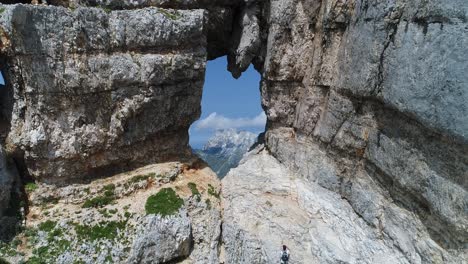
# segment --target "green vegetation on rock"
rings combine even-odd
[[[15,256],[18,252],[16,251],[17,245],[15,245],[12,243],[7,243],[0,241],[0,255],[3,256]],[[1,261],[0,263],[1,264]]]
[[[129,182],[130,184],[139,182],[147,180],[150,178],[155,178],[156,176],[156,174],[154,173],[150,173],[148,174],[142,175],[138,175],[131,178]]]
[[[55,227],[57,223],[53,221],[49,220],[46,221],[39,224],[38,229],[41,231],[48,232],[52,231]]]
[[[190,181],[187,185],[190,190],[191,190],[192,194],[192,195],[196,196],[194,195],[200,195],[200,193],[198,189],[197,190],[197,185],[195,183],[191,182]]]
[[[166,17],[172,20],[177,20],[180,16],[180,14],[176,11],[169,12],[169,11],[162,9],[158,9],[158,12],[162,14]]]
[[[64,229],[60,228],[57,228],[57,223],[49,220],[44,222],[39,225],[38,229],[28,229],[25,232],[25,236],[28,237],[28,245],[34,247],[38,243],[38,237],[37,230],[39,230],[47,233],[47,244],[43,246],[33,249],[31,256],[26,263],[31,264],[44,264],[53,263],[57,257],[61,255],[69,249],[71,245],[71,242],[63,238]]]
[[[90,208],[94,207],[95,208],[102,207],[111,203],[114,201],[114,197],[102,196],[97,196],[97,197],[90,199],[86,200],[82,207],[85,208]]]
[[[108,184],[102,188],[101,192],[105,192],[103,196],[99,196],[89,199],[85,201],[82,207],[85,208],[92,208],[92,207],[96,208],[105,206],[112,203],[115,199],[115,188],[116,188],[115,184]]]
[[[104,196],[109,197],[114,196],[116,186],[114,185],[116,184],[109,184],[105,186],[104,186],[102,190],[103,192],[104,190]]]
[[[37,184],[33,182],[29,182],[31,183],[27,183],[25,186],[25,188],[26,192],[30,193],[34,191],[38,188]]]
[[[83,225],[75,224],[75,231],[79,239],[81,239],[93,241],[97,240],[102,239],[114,240],[118,235],[118,231],[125,229],[127,222],[125,221],[111,221],[109,222],[101,222],[98,224],[93,226],[89,225]]]
[[[164,216],[173,215],[177,213],[184,203],[182,198],[180,198],[172,188],[163,188],[156,194],[149,197],[146,202],[145,207],[146,213],[147,215],[152,214],[158,214]]]
[[[208,194],[209,194],[219,199],[220,197],[220,193],[216,191],[214,187],[210,184],[208,184]]]

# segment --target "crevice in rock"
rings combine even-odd
[[[15,236],[18,233],[22,230],[22,225],[29,208],[27,195],[25,191],[23,177],[22,179],[21,169],[15,159],[7,156],[5,157],[6,163],[5,171],[0,171],[0,173],[7,173],[16,176],[12,180],[10,192],[9,203],[6,208],[0,208],[0,241],[6,242],[10,242]]]
[[[394,43],[394,39],[397,33],[399,25],[401,21],[402,11],[397,9],[390,13],[390,20],[386,26],[387,28],[387,36],[381,53],[380,54],[378,67],[377,82],[371,94],[371,95],[375,96],[379,96],[383,87],[383,84],[385,80],[384,71],[385,71],[384,66],[385,54],[390,45],[390,44]]]

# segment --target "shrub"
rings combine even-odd
[[[53,221],[49,220],[46,221],[39,224],[38,229],[41,231],[48,232],[52,231],[55,227],[57,223]]]
[[[174,215],[182,207],[183,203],[183,199],[178,196],[172,188],[163,188],[156,194],[149,197],[146,202],[145,207],[146,213],[147,215],[152,214],[158,214],[163,216]]]
[[[208,194],[209,194],[219,199],[220,197],[220,193],[216,191],[214,187],[210,184],[208,184]]]
[[[103,190],[112,191],[113,193],[116,187],[115,184],[108,184],[107,186],[106,184],[103,188]]]
[[[114,201],[114,197],[112,196],[97,196],[97,197],[90,199],[86,200],[83,205],[82,208],[90,208],[94,207],[95,208],[102,207],[111,203]]]
[[[31,183],[27,183],[25,186],[25,188],[26,192],[30,193],[34,191],[38,188],[37,184],[33,182],[29,182]]]
[[[115,188],[116,188],[115,184],[109,184],[104,186],[101,190],[101,192],[105,192],[103,196],[98,196],[91,199],[86,200],[82,207],[83,208],[89,208],[93,207],[95,208],[102,207],[111,203],[115,200]]]
[[[1,257],[0,258],[0,264],[9,264],[9,262],[8,261]]]
[[[119,221],[121,222],[113,221],[108,222],[102,222],[98,224],[93,226],[87,225],[83,225],[75,224],[75,231],[79,239],[83,239],[93,241],[101,239],[105,239],[114,240],[118,235],[118,230],[123,230],[126,226],[126,221]]]
[[[156,176],[156,174],[154,173],[150,173],[148,174],[142,175],[138,175],[131,178],[128,183],[132,184],[135,183],[148,180],[150,178],[155,178]]]
[[[200,193],[198,189],[197,190],[197,185],[195,183],[191,182],[190,181],[187,185],[190,190],[191,190],[192,194],[192,195],[196,196],[194,195],[200,195]]]

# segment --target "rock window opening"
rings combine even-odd
[[[225,56],[207,63],[202,99],[202,115],[190,128],[190,145],[195,153],[207,162],[220,178],[224,177],[231,168],[236,167],[242,157],[256,141],[259,134],[265,130],[266,116],[261,107],[261,100],[259,87],[260,75],[252,66],[238,79],[234,79],[226,69],[227,61]]]

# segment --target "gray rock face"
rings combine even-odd
[[[263,150],[258,153],[253,153],[238,167],[230,171],[223,181],[224,211],[223,237],[226,251],[226,263],[275,263],[279,261],[281,245],[286,244],[291,250],[291,263],[462,263],[462,259],[452,256],[431,240],[430,236],[424,228],[420,228],[421,224],[418,218],[395,205],[384,201],[378,194],[367,192],[366,196],[369,202],[375,199],[387,206],[383,213],[382,223],[377,227],[370,225],[352,205],[339,194],[322,187],[317,183],[308,181],[287,168]],[[424,251],[432,253],[431,257],[420,253]],[[399,243],[395,243],[394,237],[400,239]]]
[[[142,225],[137,233],[136,237],[128,263],[164,263],[182,257],[186,257],[190,254],[191,240],[191,224],[186,211],[182,210],[177,216],[162,217],[158,215],[151,215],[146,217],[146,222]]]
[[[0,147],[0,240],[8,240],[13,234],[15,230],[19,220],[19,209],[18,192],[17,188],[19,179],[18,174],[16,170],[13,165],[9,163],[2,147]]]
[[[62,0],[64,1],[58,0],[56,3],[50,3],[55,5],[72,6],[99,6],[111,8],[116,9],[121,9],[140,8],[153,6],[158,7],[168,8],[187,9],[194,9],[201,8],[203,9],[211,7],[233,7],[238,5],[242,0],[180,0],[176,1],[170,0]]]
[[[11,174],[8,170],[7,167],[6,160],[3,149],[1,147],[0,150],[0,208],[5,208],[8,206],[10,199],[10,194],[12,190],[12,186],[14,180]]]
[[[226,263],[274,263],[280,244],[287,243],[293,253],[292,263],[465,263],[468,258],[468,181],[468,117],[467,63],[464,59],[468,51],[467,2],[462,0],[400,0],[378,1],[357,0],[185,1],[50,1],[56,5],[97,6],[101,8],[80,7],[75,9],[47,6],[6,6],[0,15],[0,64],[8,84],[0,92],[0,138],[7,151],[39,181],[66,184],[163,160],[180,159],[189,154],[187,129],[200,113],[200,101],[206,59],[229,54],[229,68],[236,77],[252,62],[262,73],[262,104],[267,114],[266,149],[270,152],[252,156],[224,182],[225,213],[223,235]],[[211,239],[200,242],[194,261],[216,262],[219,242]],[[173,243],[180,249],[164,256],[144,251],[136,255],[163,259],[187,255],[182,238]],[[198,223],[200,233],[216,239],[220,232],[201,228],[201,219]],[[168,10],[148,6],[182,9]]]
[[[192,246],[192,250],[189,258],[192,263],[220,263],[220,259],[221,237],[221,231],[222,217],[221,213],[222,209],[219,205],[219,201],[215,200],[213,196],[204,200],[193,196],[188,206],[188,215],[191,219],[192,233],[192,238],[193,242]]]
[[[465,72],[468,65],[462,58],[467,51],[467,4],[462,1],[316,1],[279,0],[263,3],[258,16],[262,22],[262,49],[252,61],[257,64],[262,60],[262,103],[268,118],[266,145],[271,154],[311,191],[317,186],[338,195],[354,212],[341,212],[336,215],[352,214],[356,222],[365,221],[368,239],[372,232],[380,234],[366,242],[361,256],[350,250],[340,251],[341,244],[336,243],[307,249],[316,261],[301,256],[299,263],[364,263],[371,260],[382,243],[391,249],[387,254],[395,257],[392,263],[463,263],[467,257],[468,146],[466,133],[467,120],[468,82]],[[267,251],[276,250],[282,244],[278,240],[275,249],[261,238],[267,234],[225,217],[226,238],[245,237],[238,246],[252,248],[251,253],[260,262],[270,263]],[[339,204],[329,199],[323,192],[314,198],[304,198],[304,208],[314,206],[307,203],[321,203],[340,208]],[[314,228],[303,223],[287,223],[288,230],[279,232],[281,235],[293,230],[303,233],[312,233]],[[243,258],[234,245],[226,248],[235,263],[249,263],[252,259]],[[347,241],[344,234],[339,237],[343,245],[359,245],[363,240],[354,235]],[[231,192],[240,191],[225,179],[225,199],[231,199]],[[246,181],[254,182],[250,186],[262,185],[250,177],[239,177],[237,184]],[[226,206],[225,211],[242,209],[239,201]],[[362,233],[359,223],[349,227],[352,232]],[[302,252],[304,245],[291,242],[296,252]],[[261,216],[256,215],[248,223],[261,222]],[[324,231],[313,236],[326,240]],[[257,192],[271,193],[266,187]],[[277,221],[279,214],[271,216],[272,221]],[[245,201],[253,201],[254,197],[246,198],[240,195]],[[366,256],[365,248],[374,252]],[[247,169],[237,174],[248,175]],[[313,215],[305,216],[312,222]]]
[[[3,109],[9,108],[11,112],[8,117],[9,133],[6,140],[8,148],[15,153],[22,153],[30,174],[38,179],[50,182],[64,183],[98,175],[103,175],[156,161],[180,157],[189,152],[187,128],[200,114],[201,89],[203,84],[206,56],[206,37],[204,33],[204,10],[183,10],[175,11],[152,8],[139,10],[106,12],[97,8],[79,8],[74,11],[57,7],[7,6],[1,21],[3,31],[2,52],[7,58],[6,73],[7,85],[5,92],[10,91],[13,98],[5,98]]]

